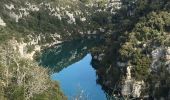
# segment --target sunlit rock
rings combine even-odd
[[[66,15],[70,18],[68,21],[69,24],[71,24],[75,23],[75,19],[73,14],[68,12],[69,11],[66,11]]]
[[[126,79],[125,78],[124,82],[122,86],[122,90],[121,91],[122,95],[126,96],[130,95],[132,91],[132,87],[133,81],[131,78],[131,70],[132,66],[128,66],[127,68]]]
[[[127,77],[127,80],[130,80],[131,78],[131,70],[132,66],[128,66],[127,69],[127,75],[126,73]]]
[[[132,66],[128,66],[127,68],[126,79],[122,81],[124,81],[124,82],[122,86],[122,90],[121,91],[122,95],[127,96],[131,96],[137,98],[135,97],[140,97],[142,86],[144,86],[144,82],[142,81],[137,81],[131,77],[131,72]]]
[[[0,26],[6,26],[6,24],[3,20],[3,18],[2,20],[0,16]]]
[[[169,46],[166,50],[166,59],[169,60],[170,60],[170,48]]]
[[[12,4],[9,5],[5,4],[5,7],[10,10],[14,9],[14,5]]]
[[[163,49],[161,48],[157,48],[157,49],[152,51],[152,57],[153,59],[157,59],[161,57],[163,54]]]
[[[21,17],[22,17],[21,13],[19,14],[17,14],[13,12],[12,11],[9,15],[11,18],[15,20],[15,22],[18,22]]]
[[[159,63],[160,56],[161,57],[162,57],[164,53],[164,52],[163,48],[158,48],[154,50],[153,50],[151,54],[152,54],[152,62],[151,67],[152,69],[156,69],[162,65]]]
[[[135,81],[133,84],[132,96],[135,97],[140,97],[142,87],[144,84],[144,82],[142,81]]]
[[[82,19],[81,17],[81,21],[84,21],[82,22],[86,21],[86,19],[84,16]]]
[[[100,32],[105,32],[105,29],[101,28],[99,28]]]

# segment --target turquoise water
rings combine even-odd
[[[60,72],[56,73],[55,73],[51,76],[52,80],[56,80],[59,81],[61,88],[64,93],[68,98],[70,100],[75,99],[77,96],[79,99],[80,100],[106,100],[106,97],[104,92],[101,88],[101,86],[96,83],[96,80],[97,78],[95,70],[93,69],[90,63],[92,59],[91,54],[87,54],[83,59],[61,70]]]

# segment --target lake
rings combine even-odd
[[[55,73],[52,75],[51,76],[52,80],[56,80],[59,81],[61,88],[64,93],[68,98],[69,100],[73,100],[74,99],[79,98],[79,100],[106,100],[106,96],[104,92],[101,88],[101,86],[96,83],[96,79],[97,79],[96,73],[92,66],[91,67],[91,63],[90,65],[92,59],[91,54],[87,54],[84,58],[77,62],[63,69],[59,72]]]

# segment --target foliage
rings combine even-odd
[[[38,100],[42,99],[42,96],[39,95],[41,95],[48,100],[57,100],[61,99],[63,100],[67,98],[61,93],[61,92],[59,89],[58,83],[52,82],[49,75],[48,70],[42,67],[38,66],[38,65],[36,62],[30,61],[27,59],[20,58],[18,53],[11,48],[13,47],[9,45],[11,44],[7,44],[4,46],[1,45],[0,50],[0,89],[2,90],[0,93],[1,98],[5,98],[8,100],[22,100],[26,99],[29,100],[32,98],[36,98],[32,100]],[[49,98],[50,96],[51,98],[51,99]]]
[[[152,46],[162,46],[166,44],[166,38],[168,42],[168,37],[166,37],[167,34],[166,35],[166,31],[168,31],[167,27],[169,27],[169,21],[168,23],[169,18],[166,17],[169,16],[170,13],[169,13],[165,11],[161,11],[159,12],[152,12],[150,13],[146,16],[141,18],[139,22],[136,24],[131,33],[129,33],[127,42],[124,43],[119,51],[120,55],[122,61],[130,61],[135,68],[134,69],[134,77],[140,80],[145,79],[146,79],[149,73],[149,67],[151,64],[151,58],[146,56],[152,52],[148,49],[152,48]],[[149,45],[150,43],[150,47],[144,47],[144,45]]]
[[[35,46],[33,45],[28,45],[26,46],[27,50],[27,53],[30,53],[34,50]]]

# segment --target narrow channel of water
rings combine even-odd
[[[59,72],[55,73],[51,76],[52,80],[56,80],[59,81],[61,88],[66,96],[68,96],[68,99],[71,100],[76,99],[74,98],[79,98],[79,100],[106,100],[106,96],[104,92],[101,88],[101,86],[96,83],[96,80],[97,78],[95,70],[93,68],[90,63],[91,63],[91,58],[92,60],[91,54],[87,54],[83,59],[65,68]]]

